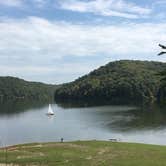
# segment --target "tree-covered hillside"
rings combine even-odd
[[[53,96],[53,92],[54,92],[56,86],[41,83],[33,82],[29,82],[22,79],[17,78],[13,77],[0,77],[0,100],[13,99],[47,99]]]
[[[149,101],[153,101],[157,99],[159,87],[160,87],[160,80],[161,76],[158,73],[162,71],[166,68],[166,64],[165,63],[146,61],[137,61],[124,60],[118,61],[108,63],[107,65],[103,66],[80,78],[71,83],[65,84],[59,88],[55,92],[55,100],[65,100],[63,101],[71,100],[76,101],[74,100],[95,101],[106,101],[110,103],[135,103],[140,102],[138,103]]]

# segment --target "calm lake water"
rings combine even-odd
[[[56,115],[51,117],[45,116],[48,109],[48,104],[44,104],[43,102],[8,102],[0,105],[0,146],[3,146],[16,144],[34,142],[38,142],[59,141],[63,136],[64,141],[83,140],[89,140],[93,139],[100,140],[108,140],[112,138],[120,139],[121,141],[134,142],[156,144],[162,144],[166,145],[166,110],[160,108],[156,106],[149,107],[145,108],[141,108],[132,106],[106,106],[76,107],[76,108],[68,106],[54,104],[53,102],[52,107]]]

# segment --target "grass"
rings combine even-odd
[[[76,141],[78,142],[55,143],[41,143],[27,144],[15,146],[8,147],[6,156],[5,149],[0,149],[0,166],[39,166],[37,165],[46,166],[86,166],[84,165],[91,166],[166,166],[166,146],[149,145],[143,144],[126,143],[103,141]],[[8,164],[6,164],[6,157],[7,161]]]

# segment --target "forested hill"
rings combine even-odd
[[[110,103],[130,103],[137,102],[152,101],[156,100],[160,84],[160,77],[158,73],[166,68],[166,63],[155,62],[149,61],[138,61],[122,60],[108,63],[107,65],[103,66],[80,78],[71,83],[65,84],[59,88],[55,92],[55,100],[65,100],[63,101],[71,100],[76,101],[74,100],[97,101],[107,101]]]
[[[48,99],[52,97],[53,95],[54,89],[55,91],[56,86],[52,85],[44,84],[42,83],[25,81],[25,80],[13,77],[0,77],[0,100],[15,99]]]

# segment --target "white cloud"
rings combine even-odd
[[[57,82],[58,82],[56,75],[59,74],[59,79],[65,79],[66,75],[73,75],[78,76],[98,66],[94,65],[101,65],[103,62],[97,64],[95,58],[102,57],[101,59],[106,57],[110,60],[121,59],[143,59],[156,60],[160,58],[155,55],[160,51],[157,45],[160,42],[165,45],[166,41],[166,24],[149,23],[131,24],[127,23],[115,25],[95,25],[72,24],[64,22],[49,21],[41,18],[34,17],[30,17],[23,20],[0,20],[0,75],[4,72],[9,75],[13,75],[14,72],[21,75],[40,75],[42,79],[42,73],[46,75],[46,73],[54,75]],[[85,57],[88,63],[88,57],[94,59],[92,64],[91,62],[86,64],[84,63],[71,63],[65,60],[66,57],[72,61],[71,57],[76,58]],[[164,61],[164,56],[159,59]]]
[[[94,0],[90,1],[72,0],[64,0],[59,2],[60,3],[60,7],[63,9],[80,12],[88,12],[93,13],[97,15],[108,16],[114,16],[128,18],[133,18],[144,17],[150,14],[151,12],[151,8],[141,7],[133,3],[128,2],[123,0]]]
[[[52,84],[59,83],[63,83],[67,81],[72,81],[78,77],[89,72],[94,69],[95,69],[94,65],[92,65],[86,66],[81,64],[75,63],[68,64],[62,63],[64,64],[57,64],[54,66],[39,66],[31,65],[31,64],[27,66],[18,66],[14,65],[12,66],[0,65],[0,75],[2,76],[6,76],[11,75],[16,77],[20,77],[27,80],[43,82],[52,83]],[[78,70],[73,71],[73,68],[75,68]]]
[[[48,2],[47,0],[32,0],[35,5],[40,8],[45,6]]]
[[[0,0],[0,5],[9,6],[14,7],[18,7],[22,5],[22,0]]]
[[[34,55],[39,56],[44,56],[48,54],[55,59],[60,58],[66,56],[94,56],[98,54],[119,54],[124,55],[124,54],[147,53],[152,53],[156,43],[160,42],[160,41],[164,42],[166,35],[166,24],[159,24],[147,23],[133,24],[125,23],[127,24],[109,25],[91,25],[73,24],[62,22],[53,22],[43,19],[35,17],[29,17],[28,19],[20,20],[16,20],[2,21],[0,24],[0,49],[1,55],[6,54],[13,56],[12,54],[16,52],[18,55],[24,53],[29,56]]]
[[[67,74],[72,74],[73,72],[73,66],[78,69],[75,72],[75,74],[79,74],[83,72],[84,74],[84,72],[88,72],[93,69],[94,69],[94,66],[92,65],[87,67],[83,66],[80,66],[80,64],[70,63],[72,64],[67,64],[63,63],[65,64],[61,64],[54,66],[35,66],[30,64],[29,66],[10,66],[0,65],[0,71],[4,73],[20,73],[21,70],[21,73],[30,73],[35,75],[35,74],[39,75],[38,74],[42,75],[40,74],[46,74],[50,72],[50,73]]]
[[[49,4],[50,3],[46,0],[0,0],[0,6],[3,5],[3,6],[12,7],[21,7],[25,6],[23,7],[28,7],[29,10],[31,7],[30,5],[33,5],[33,7],[37,7],[41,8],[42,7],[46,7],[45,5]]]

